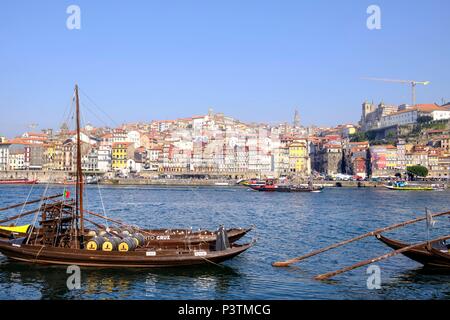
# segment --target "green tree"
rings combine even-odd
[[[370,148],[367,148],[366,151],[366,175],[367,177],[371,177],[372,176],[372,172],[371,153]]]
[[[416,166],[412,166],[407,169],[408,173],[409,174],[413,176],[426,177],[428,174],[428,170],[426,167],[419,165],[414,165]]]
[[[369,140],[365,132],[362,132],[360,131],[353,134],[349,137],[351,142],[361,142]]]
[[[429,116],[420,116],[419,118],[418,116],[417,123],[427,123],[433,121],[433,117]]]

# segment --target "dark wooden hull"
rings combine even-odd
[[[441,252],[434,244],[430,249],[425,245],[402,253],[405,256],[425,266],[425,267],[450,269],[450,254]],[[410,245],[410,244],[405,243],[387,238],[381,235],[377,235],[376,238],[385,244],[395,250],[401,249]]]
[[[231,248],[221,251],[217,251],[199,250],[196,255],[195,250],[159,250],[149,251],[149,249],[144,248],[128,252],[123,252],[113,251],[109,252],[101,251],[91,251],[79,249],[45,247],[38,245],[14,245],[7,241],[0,240],[0,252],[10,259],[18,261],[36,264],[57,265],[76,265],[86,267],[115,268],[157,268],[176,267],[219,263],[231,259],[245,251],[253,245],[253,243],[242,245],[233,244]]]
[[[36,184],[38,183],[37,180],[24,180],[18,179],[16,180],[0,180],[0,185],[23,185],[23,184],[27,185],[32,184]]]

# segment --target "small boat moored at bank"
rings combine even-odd
[[[9,185],[30,184],[37,184],[38,182],[39,181],[35,179],[31,180],[24,178],[26,179],[4,179],[0,180],[0,185]]]
[[[314,186],[311,182],[307,185],[300,185],[280,184],[276,184],[275,179],[267,179],[265,183],[260,185],[261,184],[255,185],[249,185],[250,188],[257,191],[266,192],[283,192],[287,193],[292,192],[313,192],[317,193],[322,191],[325,188],[322,186]]]
[[[430,191],[442,189],[435,186],[428,185],[410,184],[409,183],[402,181],[398,181],[384,186],[386,188],[392,190],[414,191]]]

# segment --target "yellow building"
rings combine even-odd
[[[133,153],[134,151],[133,144],[128,142],[116,142],[118,143],[113,143],[112,148],[112,169],[115,170],[125,169],[127,165],[127,160],[131,158],[133,158]]]
[[[289,146],[289,171],[294,174],[308,176],[310,173],[309,155],[307,142],[304,138],[300,140],[294,140]]]
[[[56,153],[56,148],[54,144],[44,144],[44,155],[43,153],[44,160],[43,169],[46,170],[54,170],[55,168],[55,164],[54,164]]]

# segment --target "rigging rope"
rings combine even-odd
[[[22,217],[23,212],[28,202],[34,187],[34,184],[32,184],[29,192],[25,202],[24,203],[21,210],[19,214],[19,216],[15,221],[14,226],[17,226]]]
[[[98,175],[96,175],[97,177],[97,185],[100,199],[103,211],[104,217],[105,217],[105,221],[107,229],[109,229],[108,217],[106,213],[106,209],[105,208],[101,191],[99,185]]]
[[[31,227],[28,233],[29,233],[29,235],[27,239],[26,244],[28,244],[28,243],[33,231],[34,231],[38,216],[40,212],[40,210],[39,210],[35,213]],[[49,184],[47,183],[46,187],[43,194],[43,196],[44,198],[48,189]],[[41,207],[44,200],[41,200],[39,203],[39,208]],[[37,236],[36,239],[37,241]]]

